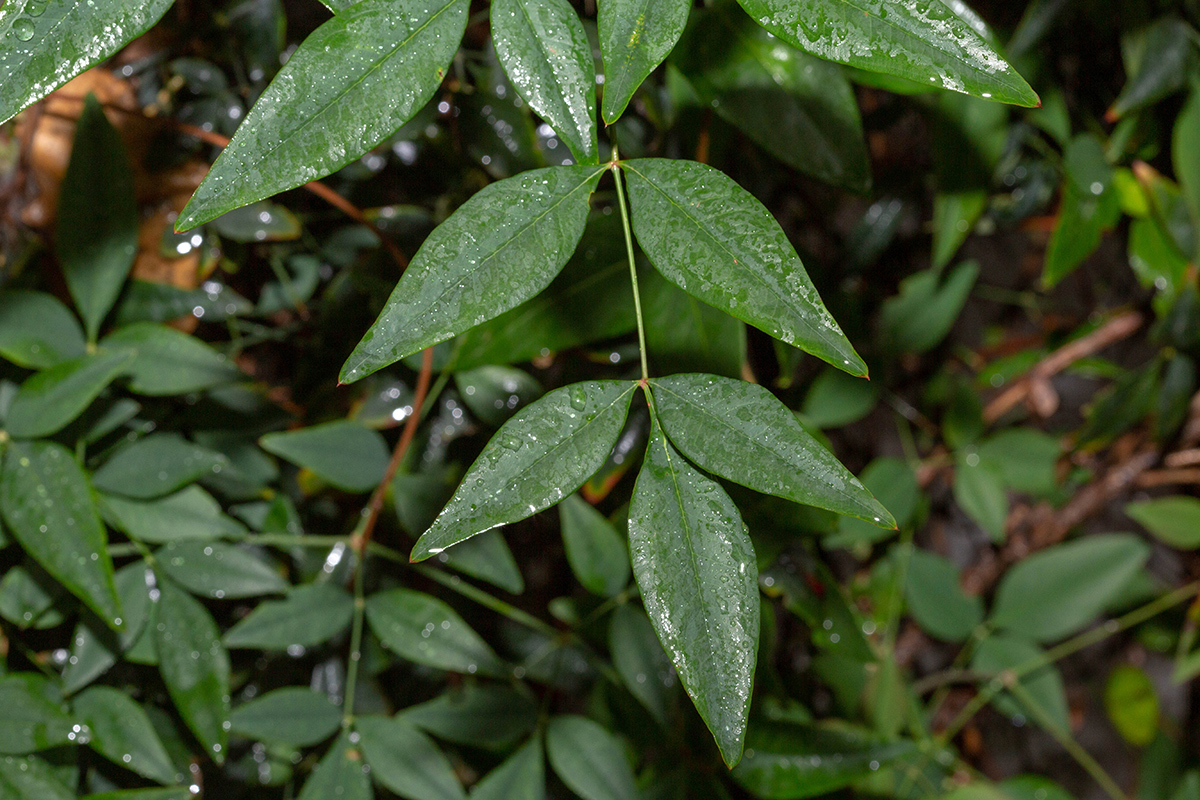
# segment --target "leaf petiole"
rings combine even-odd
[[[642,380],[647,382],[649,378],[644,322],[638,282],[628,206],[623,185],[623,176],[621,170],[617,146],[614,142],[610,166],[614,175],[627,252],[638,333]]]

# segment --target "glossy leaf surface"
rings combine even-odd
[[[466,474],[454,497],[416,544],[411,556],[420,561],[478,533],[521,520],[558,502],[578,488],[603,464],[624,424],[635,384],[616,381],[591,381],[572,385],[553,391],[521,411],[501,427]]]
[[[80,325],[74,316],[57,298],[42,292],[7,289],[0,294],[0,356],[20,366],[33,369],[44,369],[84,355],[86,344]]]
[[[671,446],[660,428],[655,424],[630,506],[629,531],[633,569],[648,615],[685,688],[715,738],[726,764],[735,765],[741,757],[757,653],[760,611],[755,554],[738,511],[721,487],[692,468]]]
[[[489,185],[462,205],[426,239],[392,293],[382,313],[343,366],[340,379],[343,383],[353,382],[389,364],[449,338],[514,307],[538,293],[552,281],[575,250],[587,220],[590,195],[604,170],[591,166],[569,166],[530,171]]]
[[[175,224],[178,230],[188,230],[236,208],[325,176],[367,152],[415,114],[435,92],[462,37],[468,9],[466,0],[363,0],[324,23],[305,39],[258,100]]]
[[[788,343],[799,347],[853,374],[866,375],[866,367],[824,306],[783,230],[763,205],[731,179],[713,168],[698,163],[663,159],[638,159],[624,163],[637,240],[658,271],[690,294]]]
[[[179,584],[195,594],[211,598],[243,598],[284,592],[287,585],[277,569],[246,548],[222,542],[182,541],[169,543],[156,552],[157,565]]]
[[[407,800],[460,800],[466,796],[448,759],[429,738],[401,718],[389,718],[377,716],[362,716],[355,719],[355,728],[361,737],[359,743],[374,780]]]
[[[372,629],[387,648],[411,662],[459,673],[501,676],[507,673],[504,665],[482,638],[446,603],[428,595],[408,589],[395,589],[370,595],[366,603],[366,615]]]
[[[219,473],[229,462],[224,456],[190,442],[175,432],[165,432],[150,435],[120,449],[93,474],[94,486],[102,491],[137,499],[152,499],[172,492],[204,476]]]
[[[126,693],[111,687],[96,686],[86,690],[76,697],[73,704],[75,713],[86,723],[91,732],[90,747],[113,762],[158,783],[167,784],[177,781],[177,772],[145,711]]]
[[[342,719],[341,709],[324,694],[305,687],[287,687],[269,692],[234,708],[230,715],[230,725],[233,732],[259,741],[304,746],[315,745],[328,738],[338,730]]]
[[[573,494],[564,499],[559,505],[562,538],[567,558],[572,570],[583,586],[594,594],[604,597],[611,597],[625,588],[630,576],[630,566],[627,546],[610,522],[597,510],[577,495]]]
[[[130,359],[127,354],[96,353],[59,364],[35,375],[24,382],[10,405],[5,427],[11,435],[20,438],[42,437],[55,433],[79,416],[109,383],[125,371]]]
[[[124,326],[104,339],[102,345],[105,349],[120,353],[129,353],[132,357],[128,367],[130,391],[143,395],[164,396],[183,394],[211,388],[232,382],[241,374],[230,360],[200,340],[168,326],[146,322]]]
[[[684,30],[691,4],[683,0],[601,0],[598,4],[598,31],[604,67],[605,88],[601,112],[605,121],[611,125],[622,115],[632,97],[649,74],[667,57]]]
[[[564,715],[551,718],[546,731],[546,747],[548,759],[554,771],[571,790],[585,800],[636,800],[639,796],[621,741],[604,727],[584,716]]]
[[[300,467],[307,468],[322,479],[339,488],[358,493],[371,491],[382,479],[390,457],[387,445],[380,434],[357,423],[344,420],[338,420],[301,429],[264,435],[260,440],[262,448]]]
[[[224,642],[229,648],[259,648],[267,650],[285,650],[293,646],[310,647],[332,639],[349,626],[353,615],[353,598],[343,590],[330,584],[313,584],[294,587],[283,600],[270,600],[259,603],[251,613],[236,623],[225,635]]]

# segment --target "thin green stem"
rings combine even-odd
[[[343,727],[349,728],[353,721],[354,707],[357,679],[361,657],[361,650],[365,608],[364,585],[365,561],[361,561],[355,568],[354,591],[354,607],[343,711]]]
[[[641,364],[642,380],[648,381],[649,375],[644,321],[640,298],[639,285],[636,270],[636,263],[628,207],[623,184],[623,175],[620,168],[618,148],[614,142],[610,165],[614,175],[627,252],[634,303],[637,326]]]
[[[417,572],[451,590],[519,624],[551,637],[559,637],[563,633],[551,625],[481,590],[457,577],[424,565],[413,566]]]

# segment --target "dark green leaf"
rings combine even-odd
[[[78,321],[62,303],[51,295],[40,292],[17,290],[5,290],[0,295],[0,356],[20,366],[33,369],[44,369],[84,355],[86,343]]]
[[[746,326],[734,317],[697,299],[664,278],[656,270],[642,269],[639,277],[647,350],[652,368],[661,373],[703,371],[735,378],[741,376],[746,352]]]
[[[144,710],[124,692],[110,687],[97,686],[88,689],[74,699],[74,711],[89,727],[91,734],[89,744],[91,748],[113,762],[158,783],[169,784],[181,779],[171,761]]]
[[[6,450],[0,475],[0,506],[9,531],[27,553],[110,626],[121,627],[120,606],[113,580],[113,570],[104,529],[100,522],[86,477],[68,450],[53,442],[11,442]]]
[[[990,621],[994,626],[1040,641],[1052,641],[1076,632],[1094,619],[1141,569],[1149,555],[1149,547],[1134,535],[1115,533],[1095,535],[1052,547],[1029,556],[1016,564],[1006,573],[997,590]]]
[[[1097,193],[1082,193],[1075,186],[1074,182],[1069,180],[1065,183],[1057,224],[1047,249],[1042,281],[1044,288],[1053,287],[1074,270],[1099,246],[1103,233],[1116,223],[1120,215],[1119,203],[1115,191],[1108,190]]]
[[[151,610],[145,562],[138,560],[116,571],[114,579],[123,614],[124,627],[119,636],[94,617],[86,614],[76,627],[68,660],[62,675],[64,692],[70,694],[89,684],[116,663],[119,653],[133,645],[143,635]]]
[[[230,699],[230,664],[228,654],[221,644],[218,626],[202,604],[167,579],[159,582],[160,596],[157,605],[157,624],[154,631],[160,673],[176,708],[186,724],[214,761],[219,764],[224,762]]]
[[[490,11],[493,41],[497,55],[517,90],[535,112],[549,124],[570,149],[579,164],[598,164],[597,137],[595,120],[596,90],[594,59],[583,26],[573,7],[565,0],[496,0]]]
[[[966,595],[961,588],[959,572],[951,562],[940,555],[924,550],[916,550],[911,553],[904,590],[909,611],[923,630],[940,639],[953,642],[963,642],[983,620],[983,604],[979,597]]]
[[[757,564],[752,546],[736,507],[718,484],[696,472],[671,446],[656,423],[633,494],[629,517],[629,535],[634,573],[649,617],[684,686],[713,735],[727,765],[736,764],[741,757],[758,645],[760,607],[757,583]]]
[[[433,742],[402,718],[391,719],[377,716],[363,716],[355,719],[355,728],[361,738],[359,743],[374,780],[406,800],[460,800],[466,796],[449,761]]]
[[[588,591],[603,597],[612,597],[626,587],[630,574],[630,565],[627,545],[610,522],[598,511],[577,495],[573,494],[565,498],[559,505],[562,538],[567,559],[574,574]]]
[[[144,501],[131,500],[111,495],[102,495],[100,501],[106,516],[132,538],[151,543],[163,543],[185,540],[208,540],[220,538],[240,538],[247,534],[246,527],[222,513],[220,504],[202,488],[193,484],[178,492],[156,500]]]
[[[24,382],[11,403],[5,425],[9,434],[20,439],[52,435],[78,417],[113,380],[127,370],[129,358],[125,353],[98,353],[63,362],[31,377]]]
[[[300,792],[298,800],[372,800],[373,792],[361,752],[352,741],[349,732],[344,732],[335,742],[319,763]]]
[[[288,687],[269,692],[234,708],[229,718],[232,732],[259,741],[300,746],[310,746],[322,742],[337,731],[342,721],[341,709],[333,704],[326,695],[308,688]]]
[[[636,91],[651,72],[667,57],[684,30],[691,4],[685,0],[601,0],[598,4],[598,31],[605,76],[602,112],[604,120],[611,125],[621,116]]]
[[[1175,548],[1188,550],[1200,548],[1200,499],[1180,495],[1130,503],[1125,506],[1124,510],[1127,515],[1138,522],[1157,538]]]
[[[191,800],[193,796],[188,786],[176,786],[178,787],[122,790],[91,794],[87,795],[88,800]]]
[[[533,730],[537,722],[538,709],[535,700],[529,693],[510,686],[469,683],[424,703],[408,707],[402,713],[404,719],[439,738],[459,744],[495,749],[508,745]]]
[[[478,634],[447,604],[426,594],[406,589],[394,589],[372,595],[366,601],[366,615],[372,629],[386,647],[402,657],[413,662],[453,672],[499,676],[507,674],[507,668]]]
[[[240,373],[234,364],[227,358],[196,338],[168,326],[149,322],[126,325],[110,335],[101,343],[104,349],[133,356],[128,368],[130,376],[129,389],[138,394],[158,396],[175,395],[198,391],[229,383],[237,379]]]
[[[677,683],[674,670],[647,616],[633,606],[624,603],[616,608],[610,621],[608,637],[610,651],[614,666],[629,690],[661,724],[667,724],[667,704],[670,691]]]
[[[20,566],[9,567],[0,580],[0,616],[22,629],[33,627],[38,629],[54,627],[65,621],[62,612],[53,606],[62,599],[62,590],[48,575],[34,564],[29,563],[27,568]]]
[[[249,205],[229,211],[212,221],[211,227],[223,237],[241,243],[294,240],[300,237],[301,224],[298,218],[284,207],[269,202],[256,202]]]
[[[490,583],[513,594],[521,594],[524,590],[524,579],[510,549],[499,531],[493,530],[475,536],[440,554],[437,559],[452,569]]]
[[[178,433],[166,432],[153,434],[120,449],[93,474],[93,483],[96,488],[109,493],[137,499],[153,499],[169,493],[204,476],[220,472],[229,462],[224,456],[185,440]]]
[[[280,593],[286,590],[287,585],[276,567],[262,559],[248,548],[222,542],[184,541],[172,541],[155,553],[159,567],[179,584],[193,593],[207,597],[233,599]]]
[[[1134,66],[1127,57],[1127,81],[1105,117],[1110,120],[1114,120],[1130,112],[1152,104],[1184,88],[1188,74],[1195,61],[1195,32],[1187,23],[1173,15],[1165,15],[1147,26],[1126,36],[1126,53],[1135,48],[1139,55]]]
[[[840,427],[857,421],[870,413],[878,402],[880,391],[876,383],[859,379],[835,369],[826,369],[813,383],[806,396],[800,413],[806,424],[820,429]]]
[[[1200,91],[1193,91],[1184,108],[1176,119],[1172,137],[1172,160],[1176,174],[1191,212],[1193,223],[1200,219],[1200,155],[1196,154],[1200,146]]]
[[[1009,505],[1001,473],[989,462],[984,462],[977,453],[971,452],[956,458],[953,492],[955,500],[967,515],[989,534],[994,543],[1004,542]]]
[[[928,85],[1024,106],[1037,106],[1038,98],[1026,83],[985,40],[969,22],[940,0],[886,1],[876,6],[841,0],[739,0],[748,13],[772,33],[791,44],[820,57],[868,70],[890,74]]]
[[[339,420],[297,430],[264,435],[259,441],[263,449],[299,466],[310,470],[320,478],[339,488],[356,493],[363,493],[374,489],[382,479],[390,458],[387,446],[380,434],[357,423],[344,420]]]
[[[652,380],[656,410],[672,443],[705,470],[755,490],[864,519],[887,529],[896,527],[891,515],[835,457],[804,430],[791,412],[762,386],[709,375],[692,374]]]
[[[573,166],[533,170],[490,185],[467,201],[426,239],[391,295],[383,311],[343,366],[340,381],[350,383],[394,362],[447,339],[520,304],[545,288],[562,268],[578,244],[588,216],[589,198],[604,170],[593,166]]]
[[[979,265],[971,260],[955,267],[944,281],[940,281],[940,270],[930,269],[910,276],[901,282],[899,295],[886,300],[881,311],[880,324],[883,341],[890,351],[921,353],[932,349],[947,336],[958,318],[979,273]]]
[[[415,114],[435,92],[462,37],[468,9],[466,0],[363,0],[324,23],[307,37],[259,98],[175,224],[178,230],[189,230],[226,212],[327,175],[367,152]]]
[[[604,463],[625,421],[635,384],[618,381],[594,381],[570,385],[551,392],[521,411],[500,428],[467,473],[454,497],[416,544],[412,554],[414,560],[424,559],[476,534],[521,520],[554,504],[575,490]]]
[[[0,758],[0,796],[7,800],[75,800],[78,794],[62,783],[49,763],[37,758],[8,758]]]
[[[534,738],[492,771],[483,777],[473,788],[470,794],[471,800],[545,800],[545,781],[542,748],[539,740]]]
[[[454,376],[458,389],[469,409],[486,424],[499,427],[519,409],[543,394],[542,386],[527,373],[516,368],[501,366],[483,366],[470,370],[456,372]]]
[[[24,754],[68,744],[78,739],[86,738],[78,724],[63,711],[60,703],[51,698],[52,691],[43,677],[30,673],[14,673],[0,679],[0,708],[4,709],[4,722],[0,727],[0,754]]]
[[[1022,637],[1004,634],[995,634],[981,641],[972,658],[971,669],[985,675],[998,675],[1005,670],[1028,666],[1031,662],[1042,657],[1043,653],[1034,643]],[[1069,711],[1062,676],[1052,664],[1047,665],[1020,678],[1020,684],[1061,732],[1069,732]],[[1011,716],[1030,713],[1028,709],[1009,694],[998,695],[993,702],[1001,712]]]
[[[233,626],[224,637],[225,646],[232,648],[250,648],[270,650],[285,650],[293,646],[310,647],[328,641],[349,627],[353,613],[353,599],[343,590],[331,584],[311,584],[292,588],[285,600],[272,600],[259,603],[251,613]]]
[[[933,244],[932,266],[939,270],[945,267],[966,240],[987,206],[988,196],[986,190],[980,189],[940,192],[934,199]]]
[[[766,208],[727,176],[703,164],[665,159],[640,159],[623,163],[633,210],[633,228],[643,249],[660,273],[697,298],[715,306],[789,344],[796,345],[848,372],[864,375],[867,369],[825,308],[787,237]]]
[[[581,716],[564,715],[551,718],[546,731],[546,750],[551,767],[567,786],[584,800],[635,800],[639,797],[632,770],[626,758],[623,744],[615,735],[594,721]]]

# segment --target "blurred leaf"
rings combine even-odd
[[[670,691],[676,684],[676,676],[670,660],[659,641],[654,629],[646,614],[629,604],[622,604],[616,608],[610,620],[608,636],[609,647],[614,666],[629,690],[663,726],[667,725],[667,704]]]
[[[542,386],[527,373],[518,369],[502,366],[483,366],[471,370],[454,372],[455,382],[464,401],[473,413],[489,426],[499,427],[517,411],[543,394]]]
[[[1073,800],[1072,796],[1056,783],[1048,778],[1034,775],[1021,775],[1007,779],[998,786],[1006,800]]]
[[[188,786],[176,786],[178,787],[120,790],[85,795],[90,800],[189,800],[193,797]]]
[[[449,761],[433,742],[404,719],[375,716],[360,716],[355,719],[355,728],[361,738],[359,743],[374,780],[406,800],[459,800],[466,796]]]
[[[349,732],[343,732],[323,757],[305,783],[297,800],[329,800],[334,797],[340,800],[372,800],[373,793],[365,764],[360,750],[353,742]]]
[[[63,710],[60,702],[51,699],[46,679],[34,673],[12,673],[0,679],[0,705],[4,710],[4,724],[0,726],[0,754],[24,754],[69,744],[79,738],[80,728]]]
[[[19,566],[8,567],[0,581],[0,616],[22,629],[33,627],[37,629],[54,627],[63,622],[65,617],[55,605],[61,602],[63,591],[46,573],[30,562],[29,569]]]
[[[950,561],[933,552],[918,549],[911,552],[904,591],[909,611],[923,630],[940,639],[953,642],[963,642],[983,620],[983,604],[979,597],[966,595],[961,588],[959,571]]]
[[[241,538],[247,534],[246,527],[222,513],[220,504],[199,486],[193,484],[173,494],[151,501],[130,500],[113,495],[100,495],[100,502],[105,515],[130,537],[144,542],[161,543],[185,540],[210,540],[220,538]]]
[[[62,674],[63,691],[69,695],[86,686],[115,664],[120,653],[131,646],[144,634],[151,608],[147,580],[147,566],[139,559],[116,571],[114,579],[123,614],[124,627],[119,636],[93,616],[85,615],[76,626],[68,659]]]
[[[630,576],[630,566],[627,544],[608,520],[599,512],[576,494],[571,494],[559,504],[561,531],[565,552],[572,571],[583,586],[589,591],[602,597],[612,597],[627,586]]]
[[[951,191],[939,192],[934,198],[933,226],[932,265],[934,269],[940,270],[948,264],[967,238],[987,207],[988,194],[983,188],[973,190]]]
[[[491,530],[473,537],[440,554],[438,560],[450,568],[489,583],[513,594],[521,594],[525,587],[524,578],[502,534],[497,530]]]
[[[341,709],[324,694],[305,687],[286,687],[266,693],[238,706],[232,710],[229,719],[231,732],[259,741],[304,746],[316,745],[330,737],[339,729],[342,719]]]
[[[27,379],[11,402],[5,426],[9,434],[18,438],[30,438],[47,436],[55,433],[82,414],[92,402],[111,382],[128,369],[130,359],[125,353],[96,353],[60,363]]]
[[[468,674],[480,674],[502,677],[509,671],[484,640],[446,603],[428,595],[408,589],[393,589],[372,594],[366,601],[366,615],[372,629],[388,649],[410,661],[444,670]]]
[[[966,261],[953,268],[944,281],[940,281],[940,271],[930,269],[905,278],[900,285],[899,294],[884,301],[880,316],[881,341],[890,351],[922,353],[934,348],[950,333],[970,294],[980,270],[978,262]]]
[[[879,400],[880,388],[877,383],[860,379],[835,369],[825,369],[813,382],[806,396],[800,412],[806,424],[819,429],[837,428],[860,420],[872,411]]]
[[[287,209],[274,203],[261,201],[239,208],[235,208],[212,220],[211,227],[223,237],[239,243],[287,241],[299,238],[301,233],[301,224],[298,218]]]
[[[906,462],[898,459],[887,457],[874,460],[861,473],[860,481],[876,498],[878,502],[890,511],[898,526],[903,527],[911,521],[921,498],[921,491],[913,471]],[[891,536],[895,532],[882,529],[866,521],[849,517],[840,517],[838,531],[824,540],[829,547],[849,547],[857,544],[874,542]]]
[[[84,355],[86,343],[80,325],[72,313],[54,296],[40,292],[6,289],[0,295],[0,356],[20,366],[32,369],[45,369]]]
[[[0,758],[0,796],[8,800],[73,800],[78,796],[75,792],[62,783],[51,766],[41,759],[35,758],[7,758]]]
[[[1156,800],[1168,796],[1180,779],[1182,755],[1179,747],[1171,738],[1160,732],[1156,737],[1142,752],[1138,776],[1138,800]]]
[[[667,373],[705,371],[729,377],[740,377],[746,352],[745,326],[736,318],[695,298],[662,277],[657,271],[644,269],[639,276],[647,350],[650,363],[656,371]]]
[[[310,470],[320,478],[341,489],[356,493],[365,493],[375,488],[383,478],[390,456],[388,447],[380,433],[343,419],[296,430],[266,434],[258,440],[263,449],[296,465]]]
[[[152,434],[121,448],[94,472],[93,485],[101,491],[136,499],[153,499],[170,493],[202,477],[219,472],[229,462],[224,456],[189,442],[174,431]]]
[[[1200,150],[1200,91],[1193,91],[1186,104],[1175,121],[1172,139],[1172,160],[1177,178],[1183,190],[1183,194],[1191,211],[1192,223],[1196,224],[1200,219],[1200,154],[1196,151]],[[1186,252],[1184,254],[1195,258],[1195,254]]]
[[[316,583],[291,588],[284,600],[267,600],[258,604],[251,613],[239,621],[225,633],[224,642],[228,648],[249,648],[269,650],[286,650],[294,646],[307,647],[319,645],[336,637],[350,625],[353,613],[353,598],[339,587],[326,583]]]
[[[1000,633],[989,636],[980,642],[971,660],[971,670],[988,675],[998,675],[1006,670],[1027,666],[1031,662],[1042,657],[1043,653],[1033,642],[1021,636]],[[1062,675],[1054,665],[1048,664],[1020,678],[1020,684],[1049,719],[1053,721],[1060,732],[1066,733],[1070,732],[1068,706]],[[1029,711],[1009,694],[1003,693],[993,700],[993,704],[1003,713],[1010,716],[1018,714],[1029,715]]]
[[[985,463],[977,453],[971,452],[956,458],[953,491],[955,500],[962,510],[988,534],[994,542],[1000,543],[1004,541],[1009,505],[1001,472],[989,462]]]
[[[168,326],[149,322],[128,325],[107,336],[101,344],[104,349],[133,356],[126,371],[130,374],[129,389],[135,393],[156,396],[175,395],[198,391],[229,383],[238,379],[241,374],[235,365],[227,358],[196,338]]]
[[[1095,448],[1107,444],[1144,419],[1150,412],[1159,396],[1159,385],[1158,378],[1160,366],[1159,361],[1153,361],[1142,368],[1130,370],[1120,377],[1110,389],[1099,394],[1085,410],[1086,421],[1076,435],[1076,448]]]
[[[1076,187],[1074,181],[1068,180],[1064,185],[1058,221],[1046,252],[1046,259],[1042,275],[1042,286],[1047,289],[1056,285],[1084,261],[1099,246],[1103,234],[1117,222],[1120,214],[1119,202],[1115,191],[1109,190],[1082,192]]]
[[[551,718],[546,731],[546,750],[551,767],[561,780],[574,792],[585,800],[635,800],[639,797],[632,770],[626,758],[623,744],[616,736],[598,723],[581,716],[559,715]]]
[[[1056,465],[1062,449],[1056,438],[1030,428],[1021,427],[1001,431],[980,443],[976,449],[981,464],[997,472],[1007,488],[1037,496],[1046,496],[1057,488]]]
[[[76,697],[73,704],[74,711],[90,729],[91,737],[88,743],[93,749],[115,764],[122,766],[160,784],[171,784],[181,779],[143,709],[124,692],[110,687],[98,686],[87,689]]]
[[[1104,697],[1105,707],[1110,721],[1125,740],[1135,746],[1144,746],[1150,743],[1158,732],[1160,711],[1159,700],[1152,683],[1144,671],[1129,665],[1119,665],[1110,673],[1105,686]]]
[[[506,746],[533,730],[537,722],[538,712],[535,699],[526,692],[512,686],[469,683],[423,703],[407,707],[399,714],[407,721],[439,738],[459,744],[494,749]]]
[[[1167,361],[1163,370],[1154,415],[1154,436],[1160,442],[1165,442],[1174,436],[1187,420],[1191,398],[1195,393],[1197,385],[1197,370],[1194,361],[1188,356],[1177,353]]]
[[[481,779],[473,788],[470,795],[471,800],[545,800],[545,781],[542,748],[539,740],[535,737],[530,742],[519,749],[505,761]]]
[[[177,583],[195,594],[216,599],[234,599],[281,593],[287,589],[287,584],[276,567],[264,560],[247,547],[220,542],[186,541],[171,541],[156,552],[157,566]]]
[[[1151,534],[1172,547],[1185,550],[1200,548],[1200,499],[1179,495],[1129,503],[1125,506],[1124,511],[1127,515],[1145,527]]]
[[[648,76],[670,53],[684,30],[691,4],[682,0],[649,0],[645,3],[634,0],[603,0],[598,5],[598,35],[604,68],[605,89],[602,102],[602,118],[610,126],[621,117],[634,94]]]
[[[1195,32],[1187,23],[1172,15],[1164,15],[1144,28],[1125,34],[1123,48],[1128,55],[1132,49],[1139,53],[1133,65],[1128,58],[1126,65],[1128,78],[1119,95],[1108,111],[1106,118],[1110,121],[1154,103],[1182,89],[1194,62]]]

